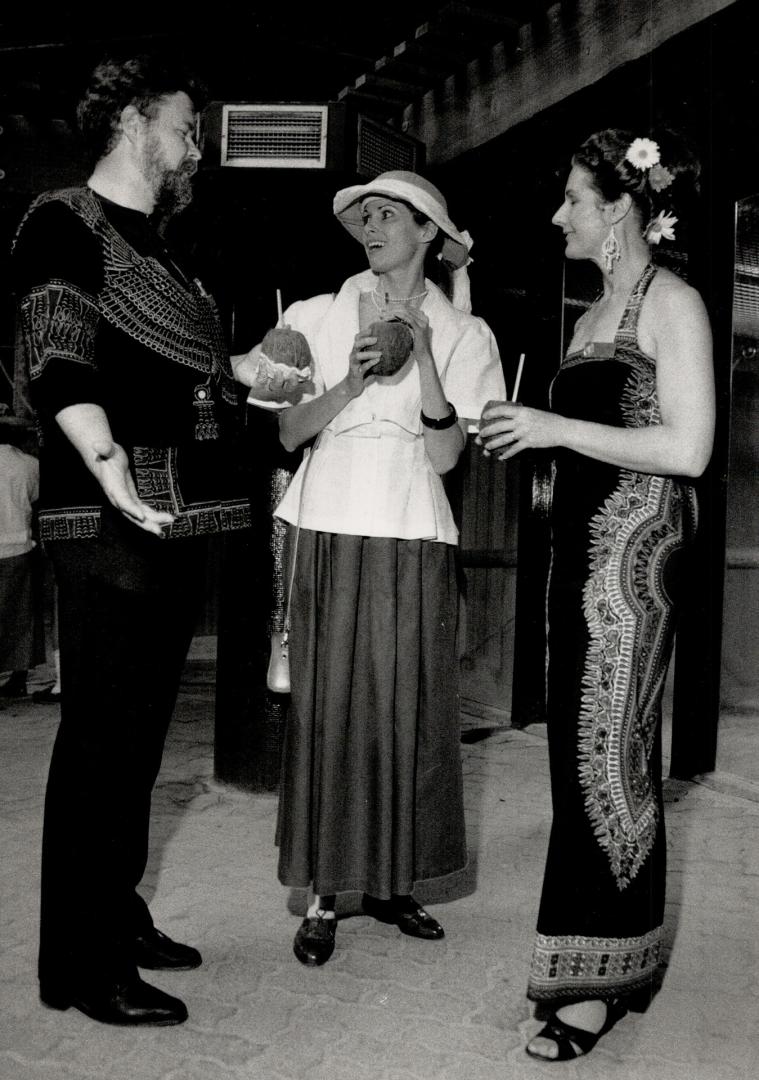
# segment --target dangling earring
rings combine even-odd
[[[611,275],[614,271],[614,264],[621,258],[621,249],[616,235],[613,223],[609,232],[602,245],[601,251],[604,259],[605,271]]]

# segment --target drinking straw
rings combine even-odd
[[[283,314],[282,301],[281,290],[277,287],[276,294],[277,303],[278,319],[277,326],[281,328],[283,321]]]
[[[525,354],[523,352],[520,356],[513,392],[511,400],[513,401],[517,401],[525,358]]]

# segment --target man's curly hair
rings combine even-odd
[[[126,106],[132,105],[142,114],[152,118],[161,99],[178,92],[185,92],[191,99],[196,109],[202,108],[205,98],[204,88],[183,66],[164,57],[148,54],[143,54],[125,59],[107,58],[101,61],[93,72],[86,90],[77,108],[78,124],[93,161],[97,161],[108,153],[117,141],[121,113]]]

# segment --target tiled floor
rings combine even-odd
[[[121,1030],[93,1023],[79,1013],[47,1011],[38,1002],[34,977],[39,844],[45,772],[57,721],[57,707],[10,702],[0,714],[2,857],[0,896],[3,956],[0,971],[0,1080],[441,1080],[518,1080],[546,1075],[597,1080],[751,1080],[759,1074],[759,802],[712,784],[668,783],[669,884],[667,913],[668,967],[661,992],[646,1014],[625,1018],[586,1060],[559,1065],[542,1065],[523,1054],[524,1039],[537,1028],[523,996],[550,816],[543,732],[470,731],[463,746],[471,859],[468,871],[446,892],[421,896],[447,928],[444,942],[421,943],[359,915],[341,920],[335,957],[322,969],[303,969],[290,952],[303,900],[277,885],[275,870],[275,796],[242,793],[215,783],[212,774],[211,687],[194,678],[183,691],[155,798],[153,853],[145,886],[160,927],[202,948],[204,964],[200,971],[157,975],[152,981],[186,999],[190,1022],[170,1029]],[[358,897],[346,897],[341,908],[347,917]]]

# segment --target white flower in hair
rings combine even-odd
[[[658,144],[652,140],[647,138],[636,138],[630,145],[625,156],[625,160],[640,170],[647,170],[660,162],[660,153]]]
[[[674,226],[679,219],[675,216],[662,211],[653,220],[648,227],[645,234],[645,238],[649,244],[658,244],[663,239],[670,241],[675,240]]]

